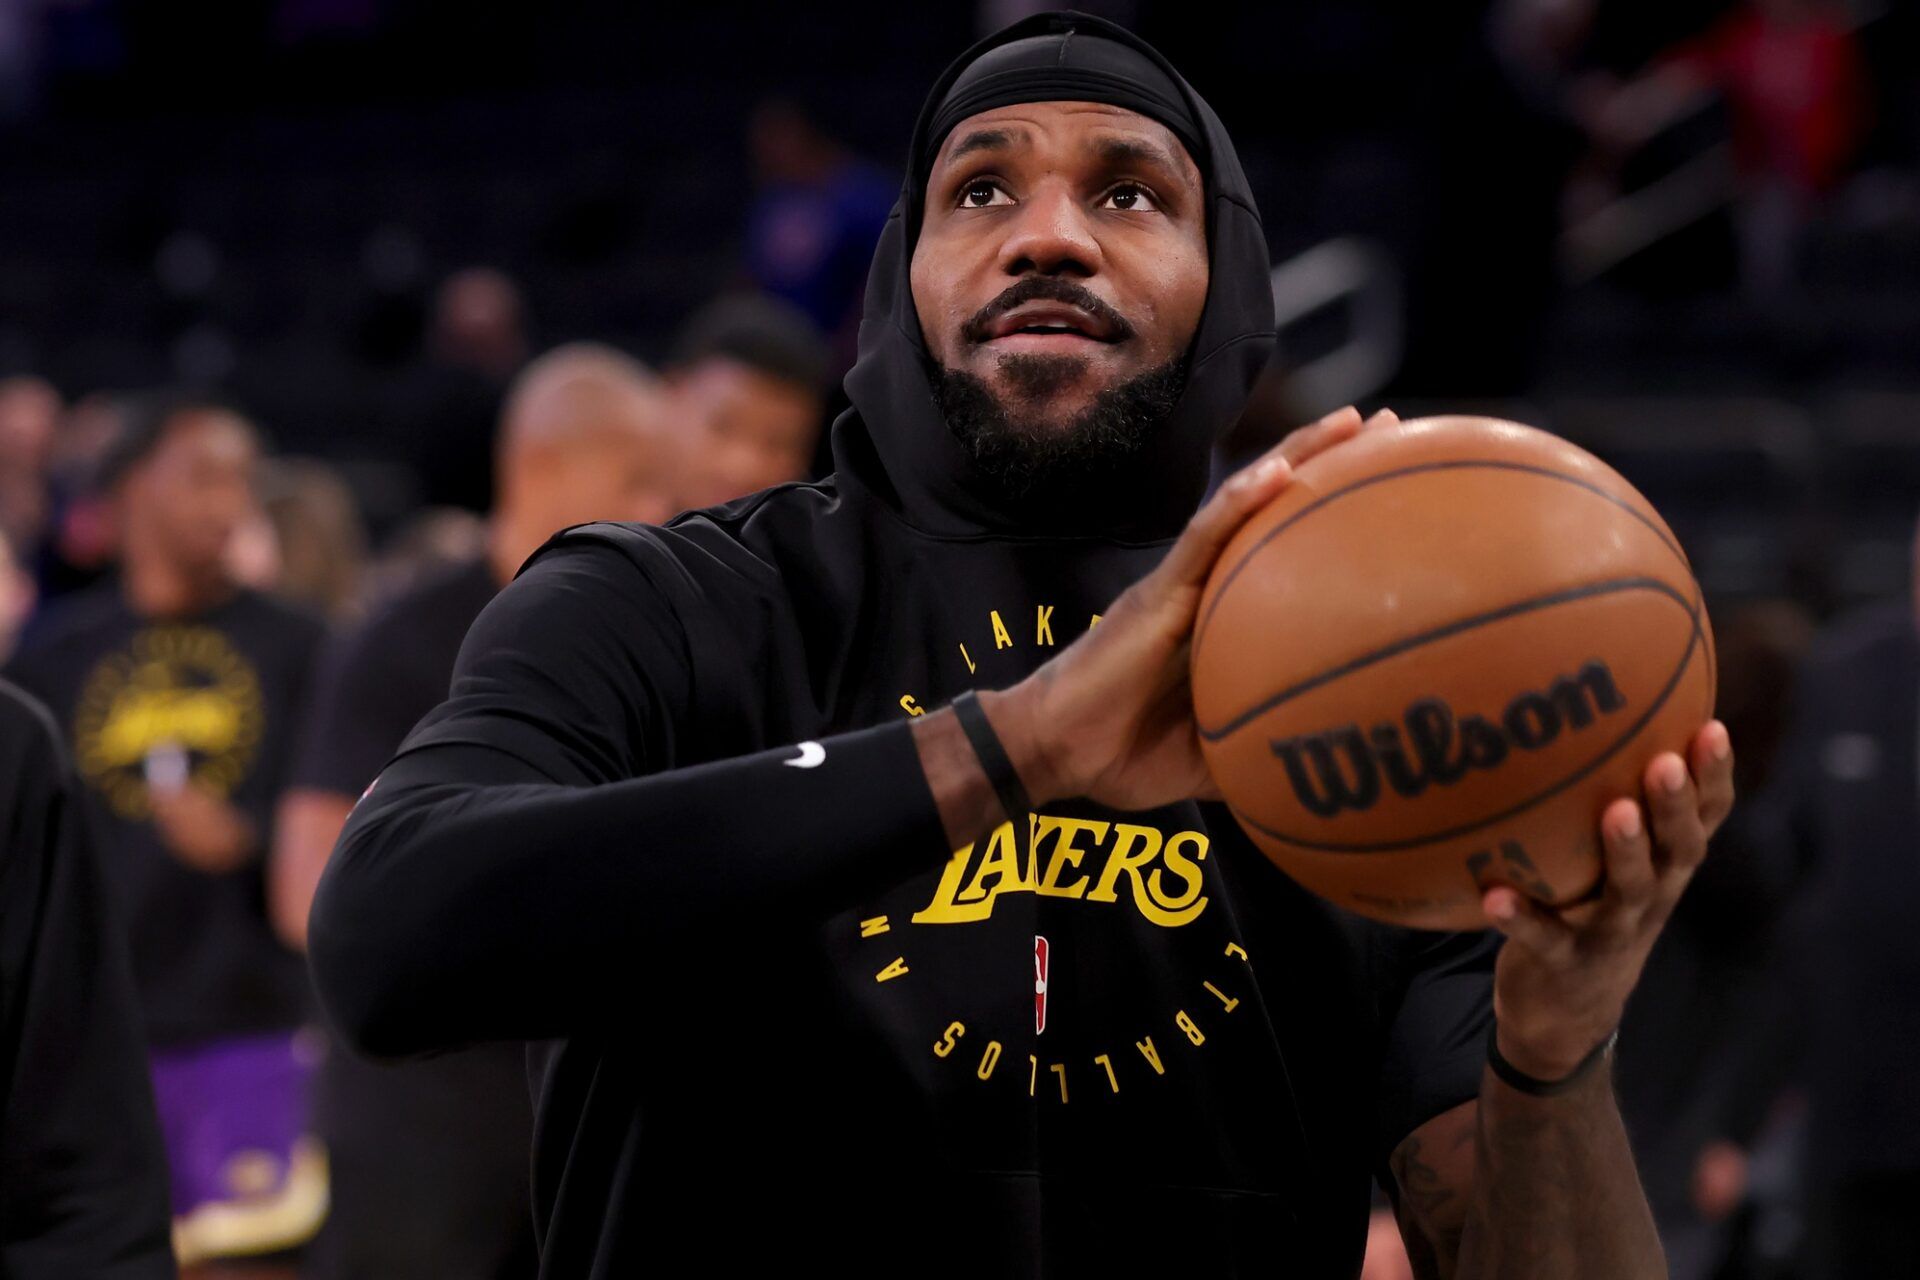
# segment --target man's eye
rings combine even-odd
[[[1010,199],[998,182],[986,179],[971,181],[963,188],[961,202],[964,207],[980,208],[1003,203],[1009,203]]]
[[[1137,184],[1123,183],[1110,190],[1106,198],[1106,205],[1122,211],[1135,211],[1150,212],[1157,211],[1157,206],[1151,193],[1145,188]]]

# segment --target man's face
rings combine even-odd
[[[177,415],[154,450],[126,476],[125,497],[128,537],[144,539],[179,568],[196,576],[218,571],[234,533],[255,509],[253,483],[259,454],[255,436],[243,419],[221,410],[189,410]]]
[[[1028,433],[1067,432],[1108,392],[1181,360],[1197,328],[1208,288],[1204,185],[1197,168],[1171,130],[1135,112],[1089,102],[1045,102],[999,108],[967,118],[946,137],[929,176],[922,224],[910,267],[913,298],[928,351],[945,372],[984,387],[1001,411]]]
[[[681,419],[692,428],[684,505],[690,509],[718,505],[771,486],[806,478],[813,461],[823,403],[812,390],[727,357],[710,356],[673,375],[672,388]]]

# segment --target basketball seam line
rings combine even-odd
[[[1469,823],[1407,839],[1364,844],[1332,844],[1307,841],[1279,832],[1231,805],[1229,809],[1239,820],[1282,842],[1310,852],[1333,853],[1384,853],[1405,851],[1467,835],[1513,817],[1565,791],[1613,758],[1644,729],[1671,697],[1700,647],[1703,636],[1700,614],[1669,588],[1666,593],[1683,603],[1694,623],[1688,644],[1667,683],[1645,712],[1605,751],[1567,777],[1510,808]]]
[[[1287,701],[1375,663],[1458,633],[1537,610],[1582,599],[1638,589],[1651,589],[1673,598],[1691,616],[1696,616],[1696,605],[1668,584],[1652,577],[1639,576],[1604,580],[1508,604],[1496,609],[1459,619],[1401,639],[1297,682],[1263,699],[1216,728],[1196,725],[1201,738],[1212,743],[1231,735],[1246,724]]]
[[[1648,528],[1675,556],[1691,577],[1691,566],[1677,543],[1653,521],[1621,499],[1592,483],[1544,467],[1496,460],[1454,460],[1419,464],[1368,477],[1321,496],[1263,535],[1228,572],[1195,629],[1193,653],[1197,657],[1214,613],[1243,568],[1268,543],[1318,509],[1359,490],[1390,480],[1432,471],[1482,468],[1523,472],[1558,480],[1586,490],[1619,507]]]

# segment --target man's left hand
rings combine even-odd
[[[1685,759],[1671,752],[1654,757],[1643,774],[1644,804],[1622,798],[1605,809],[1600,822],[1605,875],[1598,897],[1564,909],[1550,908],[1505,885],[1487,889],[1481,901],[1487,919],[1508,938],[1497,961],[1494,998],[1500,1052],[1519,1070],[1547,1081],[1566,1077],[1618,1027],[1627,1001],[1657,936],[1707,851],[1708,840],[1730,812],[1733,800],[1732,750],[1725,726],[1713,720],[1694,737]]]

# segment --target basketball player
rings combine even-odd
[[[282,804],[270,883],[276,925],[289,945],[303,949],[312,892],[351,806],[419,718],[444,698],[461,640],[475,617],[524,560],[557,529],[592,518],[663,522],[677,512],[686,443],[661,381],[639,363],[610,348],[576,343],[548,352],[522,370],[507,395],[495,457],[494,503],[487,555],[433,575],[391,601],[336,643],[322,667],[292,786]],[[302,1269],[308,1280],[365,1276],[520,1280],[536,1270],[527,1178],[531,1123],[523,1048],[505,1043],[397,1066],[368,1064],[344,1053],[330,1053],[318,1076],[318,1122],[330,1154],[333,1208]]]
[[[47,712],[8,683],[0,682],[0,901],[0,1274],[18,1280],[170,1280],[174,1267],[168,1232],[166,1166],[146,1073],[124,931],[88,834],[80,793],[63,744]]]
[[[1509,941],[1375,927],[1313,900],[1252,849],[1214,798],[1192,726],[1185,646],[1205,574],[1233,528],[1286,484],[1290,467],[1360,428],[1350,410],[1295,435],[1196,511],[1212,439],[1238,412],[1272,342],[1267,251],[1241,169],[1219,120],[1156,52],[1115,26],[1072,14],[1020,22],[966,54],[938,83],[916,127],[901,204],[877,247],[849,410],[835,425],[836,476],[682,517],[663,530],[595,525],[557,538],[482,615],[465,643],[450,699],[419,726],[350,820],[315,904],[310,945],[323,1002],[367,1048],[403,1054],[496,1037],[556,1037],[540,1076],[534,1188],[545,1275],[752,1274],[827,1262],[841,1275],[1351,1277],[1359,1266],[1372,1171],[1391,1181],[1422,1276],[1626,1279],[1660,1275],[1663,1264],[1607,1081],[1607,1046],[1646,949],[1731,798],[1722,729],[1649,764],[1647,805],[1622,799],[1605,814],[1609,885],[1595,903],[1559,914],[1494,887],[1483,905]]]
[[[99,822],[107,877],[124,907],[171,1180],[176,1250],[185,1266],[298,1246],[317,1228],[326,1204],[324,1159],[305,1137],[308,1062],[295,1037],[309,1006],[302,966],[272,935],[263,904],[262,863],[322,627],[318,620],[235,584],[226,556],[234,531],[253,507],[252,483],[261,448],[253,425],[229,408],[199,399],[162,397],[142,403],[103,462],[102,484],[112,496],[120,559],[119,579],[60,601],[10,673],[66,724],[89,805]]]

